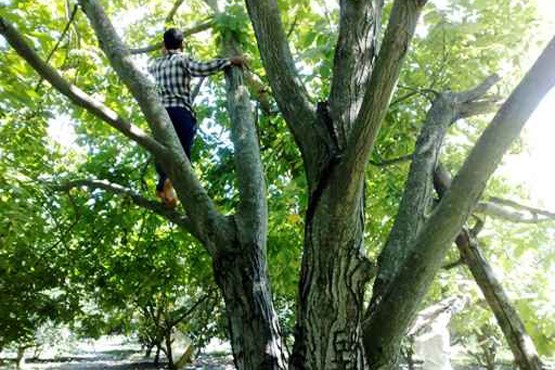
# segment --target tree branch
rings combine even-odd
[[[404,192],[395,221],[386,243],[378,259],[379,270],[374,285],[372,298],[368,314],[370,316],[385,294],[391,280],[397,273],[405,258],[411,251],[410,247],[415,239],[431,211],[433,190],[434,176],[440,150],[448,127],[460,117],[460,110],[473,103],[475,99],[480,99],[497,80],[496,76],[488,78],[474,89],[458,93],[448,92],[439,93],[433,101],[416,143],[415,150]]]
[[[212,19],[205,22],[201,23],[183,31],[184,37],[187,37],[206,30],[211,28],[215,25],[215,21]],[[157,43],[144,47],[140,48],[130,49],[128,53],[135,55],[140,54],[147,53],[159,50],[163,47],[163,42],[157,42]],[[179,0],[178,3],[182,3],[184,0]]]
[[[178,316],[174,318],[170,318],[169,326],[174,327],[182,321],[188,316],[192,314],[200,305],[208,299],[211,298],[214,293],[214,290],[207,292],[189,308],[183,307],[173,312],[172,312],[170,316]]]
[[[423,226],[412,247],[410,252],[390,284],[394,288],[387,291],[370,320],[365,323],[364,343],[367,349],[371,351],[370,356],[379,356],[379,351],[387,350],[392,344],[389,340],[402,336],[436,273],[441,266],[447,250],[457,236],[480,196],[487,181],[531,114],[543,97],[555,84],[555,71],[552,67],[555,62],[555,38],[553,38],[537,61],[500,109],[489,126],[483,133],[449,188]],[[384,332],[391,333],[387,336],[379,336]],[[404,300],[398,300],[399,295]]]
[[[46,183],[47,186],[53,190],[58,191],[63,191],[67,192],[75,188],[88,187],[91,191],[98,188],[114,194],[125,196],[132,200],[135,205],[151,211],[165,218],[188,231],[200,240],[199,236],[193,234],[193,230],[191,222],[188,217],[173,209],[169,209],[159,202],[150,200],[130,189],[120,185],[104,180],[85,179],[67,181],[59,184]]]
[[[170,119],[157,94],[153,83],[135,66],[129,53],[97,0],[79,0],[100,42],[101,47],[109,59],[110,63],[137,101],[156,139],[164,144],[168,149],[168,154],[156,157],[158,161],[169,175],[185,208],[197,235],[204,235],[210,240],[205,245],[211,254],[216,254],[219,248],[231,247],[230,238],[234,237],[235,233],[232,221],[220,214],[205,190],[196,177],[173,128]]]
[[[231,137],[234,147],[234,159],[240,197],[236,218],[238,237],[241,245],[248,245],[261,250],[264,255],[266,251],[268,215],[266,197],[266,188],[257,132],[248,91],[244,83],[244,74],[242,70],[237,68],[233,68],[226,71],[227,97],[227,107],[231,122]],[[239,43],[230,34],[223,34],[224,47],[229,54],[240,54]]]
[[[344,147],[353,124],[358,114],[363,99],[364,89],[371,74],[375,55],[378,49],[378,40],[383,2],[384,0],[362,1],[340,0],[340,15],[339,34],[336,47],[333,68],[333,77],[331,85],[330,102],[331,113],[340,147]]]
[[[472,212],[476,213],[480,213],[512,222],[519,223],[537,223],[555,220],[555,213],[540,209],[523,205],[513,201],[496,198],[491,198],[490,202],[479,202]]]
[[[414,0],[404,1],[396,0],[394,4],[382,46],[376,61],[376,65],[369,80],[359,114],[349,137],[343,161],[344,170],[345,174],[362,173],[367,162],[382,121],[387,111],[391,96],[397,82],[400,72],[402,63],[407,53],[421,11],[426,2],[425,0]],[[354,184],[358,182],[350,181]]]
[[[129,138],[133,140],[147,150],[158,155],[165,152],[164,147],[141,129],[120,117],[117,113],[95,100],[82,90],[66,81],[57,71],[40,59],[38,55],[28,44],[22,35],[6,20],[0,17],[0,32],[19,55],[30,64],[32,68],[36,70],[39,75],[51,83],[53,87],[67,97],[77,105],[85,109],[97,117],[106,122]]]
[[[521,369],[534,370],[542,370],[542,365],[533,341],[527,333],[523,323],[514,307],[508,298],[503,287],[497,279],[491,267],[481,252],[476,236],[483,226],[483,221],[479,221],[472,231],[464,226],[455,241],[460,253],[461,258],[468,267],[481,290],[490,308],[493,312],[515,358],[515,361]],[[434,181],[437,194],[441,198],[443,197],[451,185],[451,179],[449,173],[442,167],[438,167]]]
[[[414,154],[407,154],[409,155],[405,155],[398,157],[390,159],[386,159],[378,161],[372,160],[369,161],[370,164],[377,167],[385,167],[403,162],[410,161],[414,158]]]
[[[177,11],[184,1],[185,0],[177,0],[172,7],[172,8],[165,19],[165,24],[170,23],[172,22],[174,17],[177,12]]]
[[[287,122],[303,155],[308,155],[312,144],[315,140],[312,125],[316,119],[315,106],[310,102],[308,94],[297,73],[289,47],[283,31],[283,27],[280,16],[280,11],[276,0],[246,0],[247,7],[254,29],[262,59],[277,103]]]

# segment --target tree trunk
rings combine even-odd
[[[17,349],[16,361],[16,365],[17,369],[21,369],[24,366],[25,362],[25,350],[29,347],[25,346],[19,346]]]
[[[156,346],[156,353],[154,359],[154,364],[157,365],[159,364],[160,360],[160,356],[161,348],[160,344],[157,343]]]
[[[240,247],[236,253],[231,252],[223,253],[214,257],[213,269],[216,281],[223,294],[228,322],[231,343],[236,368],[240,370],[273,369],[285,369],[286,365],[280,331],[272,301],[265,256],[260,248],[250,246]]]
[[[329,202],[333,203],[334,192],[325,190],[319,201],[317,190],[311,199],[307,213],[305,233],[305,242],[299,291],[299,298],[294,351],[291,361],[291,369],[361,369],[365,368],[362,344],[362,323],[364,287],[370,277],[370,265],[364,254],[363,241],[363,203],[361,182],[358,197],[359,201],[354,212],[337,217],[329,210]]]
[[[166,352],[165,350],[168,363],[168,368],[171,370],[176,370],[176,368],[173,359],[172,349],[171,344],[172,344],[171,335],[171,327],[168,327],[168,328],[164,336],[165,342]]]

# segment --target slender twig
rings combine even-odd
[[[54,54],[57,50],[61,42],[65,37],[66,34],[69,29],[69,28],[74,20],[78,10],[78,6],[79,5],[75,4],[68,20],[62,32],[55,45],[47,57],[45,62],[47,65]],[[38,91],[44,79],[45,78],[41,78],[37,84],[34,91]]]
[[[183,31],[184,38],[206,30],[213,27],[215,24],[214,18],[204,22]],[[144,47],[132,49],[129,50],[129,53],[134,55],[152,52],[158,50],[162,49],[163,43],[158,41],[157,43]]]
[[[369,163],[374,166],[379,167],[384,167],[403,162],[412,160],[414,156],[414,154],[407,154],[409,155],[405,155],[395,158],[382,160],[380,161],[370,160]]]

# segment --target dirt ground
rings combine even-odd
[[[91,370],[95,369],[118,370],[151,370],[166,369],[164,361],[156,367],[151,359],[145,359],[144,354],[139,345],[123,337],[106,337],[96,341],[84,341],[63,349],[57,348],[53,350],[46,347],[36,358],[33,353],[26,353],[26,359],[22,369],[27,370],[44,370],[48,369],[65,370]],[[206,352],[198,356],[192,364],[188,365],[183,369],[234,370],[233,361],[226,345],[216,345],[208,348]],[[0,369],[15,369],[15,353],[9,352],[0,354]]]

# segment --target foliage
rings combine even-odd
[[[190,305],[214,288],[209,257],[192,237],[181,234],[168,222],[131,204],[127,198],[81,188],[60,194],[50,194],[40,181],[58,181],[86,177],[109,180],[132,189],[151,200],[155,179],[150,156],[83,110],[70,104],[43,81],[9,48],[1,43],[0,136],[10,139],[0,146],[0,208],[2,212],[0,261],[1,285],[0,318],[1,344],[31,338],[38,325],[48,319],[60,320],[77,319],[76,327],[89,336],[112,330],[157,332],[160,327],[144,313],[147,306],[170,314]],[[367,221],[365,240],[369,255],[376,256],[389,233],[404,186],[409,162],[388,166],[378,166],[385,160],[411,154],[434,91],[467,89],[495,71],[520,64],[519,57],[538,42],[527,34],[536,22],[532,6],[522,1],[474,1],[458,0],[445,7],[433,2],[426,9],[371,159],[376,163],[366,174]],[[257,105],[257,125],[268,190],[269,218],[268,253],[275,302],[286,335],[292,334],[305,213],[307,207],[306,182],[299,154],[280,113],[265,112]],[[554,236],[547,225],[517,227],[490,221],[484,235],[488,258],[494,262],[542,354],[555,355],[548,344],[555,334],[553,304],[546,271],[554,271],[555,252],[548,248]],[[224,89],[218,76],[206,81],[196,102],[201,131],[193,150],[194,167],[211,197],[224,213],[231,213],[238,201]],[[298,66],[314,101],[328,96],[339,10],[327,1],[281,1],[283,21],[295,58],[304,62]],[[49,60],[65,77],[142,128],[146,128],[139,109],[106,61],[81,11]],[[1,12],[27,36],[44,59],[52,52],[71,13],[72,5],[63,1],[10,1]],[[266,79],[243,5],[230,1],[224,12],[216,16],[214,30],[188,38],[187,50],[200,60],[215,57],[220,49],[219,31],[226,30],[238,35],[245,52],[253,58],[249,70],[266,85]],[[157,40],[170,4],[160,1],[111,1],[107,8],[130,47],[140,47]],[[487,121],[473,118],[451,127],[444,155],[450,170],[457,169]],[[440,273],[428,297],[428,303],[456,293],[470,296],[475,303],[479,294],[468,273],[459,268]],[[218,305],[216,320],[202,306],[192,319],[178,325],[201,346],[213,335],[223,336],[222,308]],[[476,339],[475,329],[490,325],[491,316],[467,309],[454,330],[469,343]],[[187,1],[172,24],[185,29],[209,18],[212,12],[199,1]],[[74,143],[54,144],[47,129],[63,118],[69,121],[76,134]],[[526,196],[499,177],[491,181],[486,196]],[[513,80],[509,79],[498,91],[504,93]],[[144,65],[146,58],[138,55],[137,62]],[[459,256],[454,250],[449,257],[454,260]],[[461,324],[472,322],[471,328]]]

